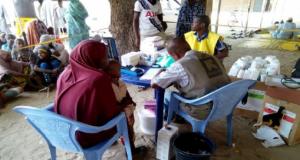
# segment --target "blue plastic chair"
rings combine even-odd
[[[115,39],[111,37],[103,37],[103,40],[107,43],[108,49],[108,56],[110,59],[114,59],[115,60],[120,61],[120,59],[118,51],[116,45]]]
[[[227,117],[227,143],[230,147],[232,144],[232,118],[233,112],[238,103],[240,102],[247,93],[249,88],[253,87],[257,81],[249,80],[240,80],[231,83],[208,94],[200,98],[194,99],[187,99],[179,95],[178,93],[174,92],[171,93],[171,97],[169,106],[167,122],[169,125],[175,113],[179,115],[189,122],[192,126],[194,132],[199,132],[204,134],[206,126],[207,126],[208,122],[218,120],[222,118]],[[209,114],[206,119],[201,120],[194,118],[182,110],[179,103],[183,103],[196,106],[203,105],[208,103],[213,102],[212,108]]]
[[[37,108],[25,106],[16,106],[13,110],[24,115],[29,123],[39,132],[46,141],[50,150],[51,156],[51,160],[56,160],[56,148],[75,153],[83,153],[86,160],[100,160],[105,150],[109,148],[112,144],[120,138],[120,136],[123,136],[125,140],[125,147],[128,159],[132,160],[132,153],[131,151],[125,114],[123,112],[102,126],[93,126],[72,120],[71,120],[53,112],[53,103],[45,108]],[[118,132],[111,138],[101,142],[95,146],[85,149],[82,148],[76,139],[76,132],[78,131],[86,133],[98,133],[112,128],[116,126]]]

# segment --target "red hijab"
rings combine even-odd
[[[78,44],[71,53],[70,60],[70,64],[61,75],[58,80],[55,102],[55,112],[56,112],[69,118],[88,124],[96,126],[102,125],[110,120],[121,112],[121,109],[117,106],[117,102],[111,86],[111,81],[109,76],[101,69],[107,61],[107,50],[105,45],[97,41],[87,40]],[[102,132],[98,134],[86,134],[80,133],[76,135],[80,143],[84,147],[89,147],[96,144],[100,141],[112,135],[113,131]]]

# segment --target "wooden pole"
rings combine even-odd
[[[278,17],[275,17],[275,15],[277,12],[278,0],[276,0],[275,3],[274,7],[272,7],[272,23],[274,23],[274,19]]]
[[[247,32],[248,26],[249,17],[252,4],[252,0],[249,0],[249,2],[247,14],[246,23],[244,32]]]
[[[205,10],[205,14],[210,17],[211,17],[213,5],[213,0],[206,0],[205,3],[205,7],[206,5],[205,9],[207,10]]]
[[[220,13],[222,0],[219,0],[218,4],[217,17],[215,30],[216,34],[218,32],[219,20]]]
[[[260,23],[260,28],[262,28],[263,18],[264,20],[264,15],[266,7],[266,3],[267,5],[266,0],[264,0],[262,10],[263,8],[262,13],[262,15]]]

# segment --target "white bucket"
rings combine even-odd
[[[155,134],[156,124],[156,117],[155,113],[152,112],[152,111],[145,109],[143,109],[138,112],[138,116],[140,121],[140,127],[142,132],[148,135],[153,135]]]

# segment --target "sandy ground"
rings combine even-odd
[[[53,100],[55,91],[51,91],[48,98],[46,93],[24,93],[16,100],[7,104],[6,108],[0,110],[0,160],[45,160],[50,159],[50,155],[46,143],[29,124],[25,121],[23,117],[13,112],[12,107],[19,105],[26,105],[38,107],[44,106]],[[207,130],[207,136],[217,143],[217,149],[212,159],[215,160],[231,159],[244,160],[280,160],[284,159],[295,160],[299,158],[300,145],[292,146],[290,147],[286,146],[269,149],[264,148],[259,141],[254,139],[251,134],[251,127],[254,122],[255,117],[249,119],[240,115],[234,115],[234,139],[235,147],[230,147],[226,146],[225,136],[226,134],[225,126],[226,126],[224,121],[218,121],[211,124]],[[265,49],[261,48],[239,48],[240,44],[244,43],[244,39],[239,40],[227,41],[233,45],[233,49],[230,53],[230,57],[225,60],[224,63],[227,69],[228,69],[235,60],[242,56],[249,55],[256,56],[275,55],[280,59],[282,67],[281,68],[282,73],[289,75],[293,65],[295,64],[296,59],[300,57],[300,53],[296,52],[293,53],[289,52]],[[139,131],[139,122],[136,115],[136,123],[135,127],[137,135],[136,145],[147,145],[150,149],[148,154],[144,159],[150,160],[155,159],[155,151],[152,136],[146,136]],[[131,94],[138,105],[137,110],[141,109],[144,99],[153,99],[153,91],[149,89],[145,91],[140,91],[134,86],[129,85],[128,87]],[[121,145],[115,145],[106,152],[103,159],[114,159],[123,160],[125,153]],[[58,151],[58,159],[70,159],[79,160],[83,159],[81,155]]]

